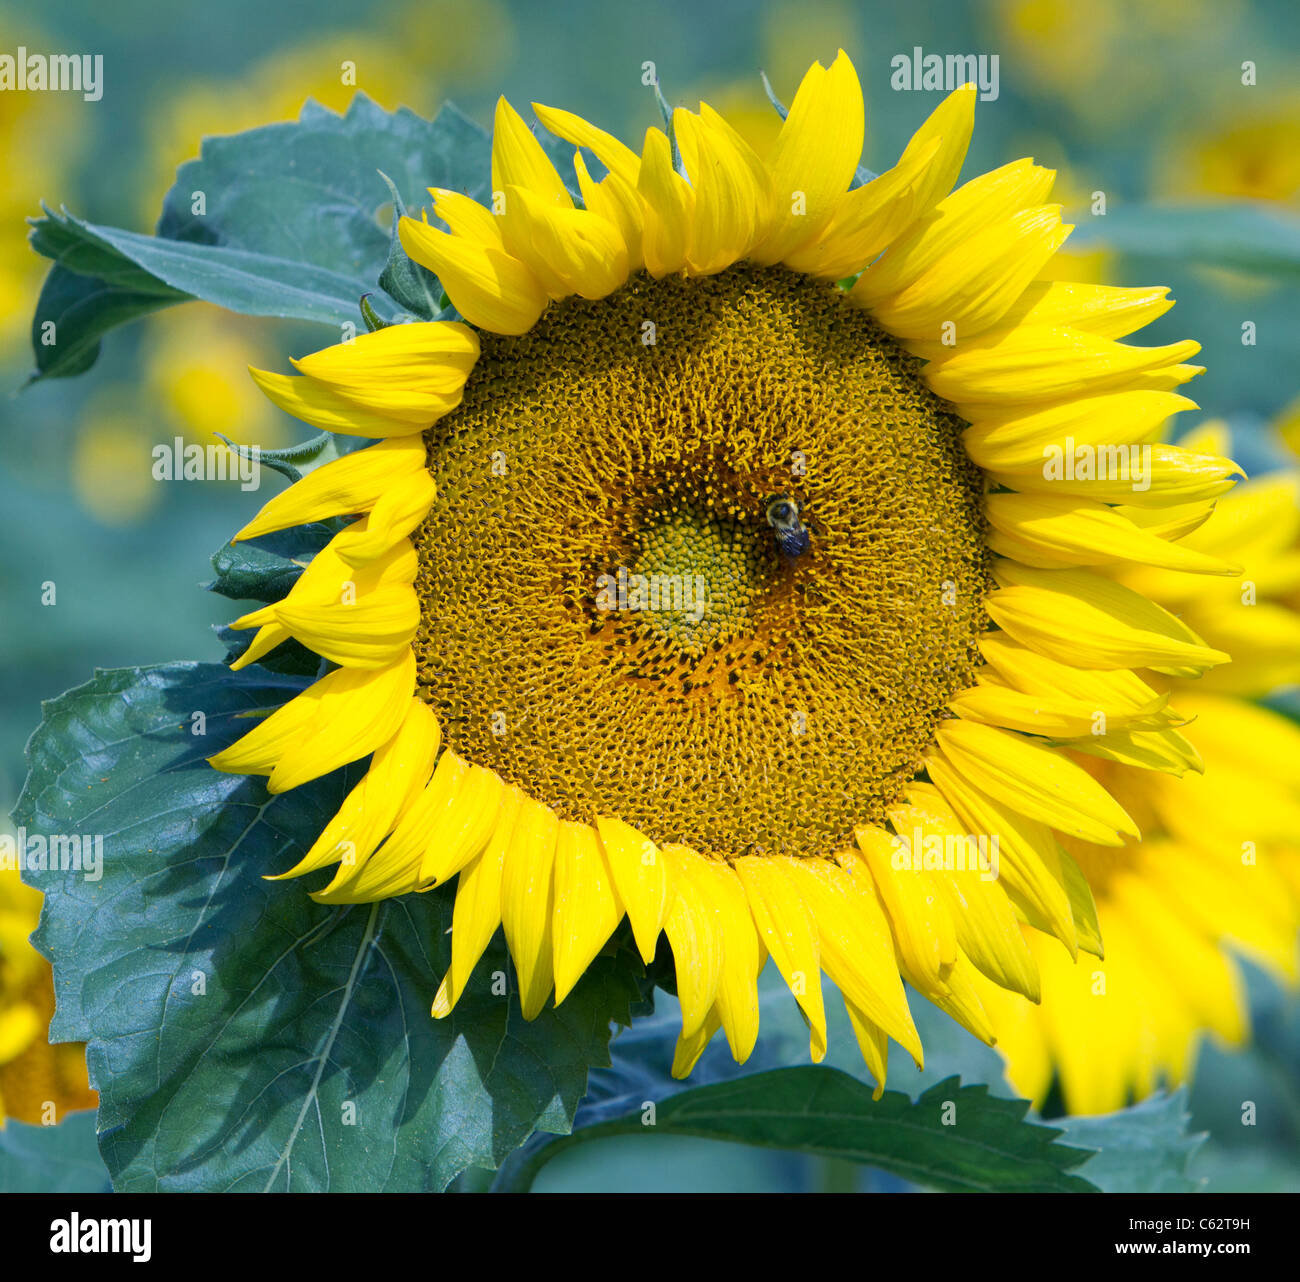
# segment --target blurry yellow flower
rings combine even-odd
[[[1225,38],[1239,23],[1240,5],[1236,0],[1145,0],[1141,5],[1122,0],[1091,0],[1086,5],[1073,0],[996,0],[991,7],[994,28],[988,33],[994,50],[1003,50],[1002,74],[1062,102],[1092,130],[1130,129],[1134,113],[1157,106],[1172,92],[1181,92],[1200,66],[1221,68]]]
[[[22,884],[17,869],[0,867],[0,1126],[9,1117],[31,1124],[47,1124],[61,1120],[67,1111],[96,1107],[97,1095],[88,1087],[83,1046],[71,1044],[52,1046],[47,1041],[47,1026],[55,1008],[51,965],[28,943],[28,935],[35,929],[42,900],[40,893]]]
[[[1078,1114],[1106,1112],[1188,1076],[1204,1034],[1235,1045],[1248,1034],[1248,1014],[1233,952],[1240,952],[1280,977],[1296,982],[1300,888],[1300,726],[1252,701],[1300,677],[1300,467],[1243,483],[1219,500],[1214,514],[1181,544],[1243,565],[1242,578],[1222,580],[1142,567],[1116,576],[1126,585],[1154,599],[1234,660],[1197,681],[1167,680],[1201,760],[1181,777],[1138,767],[1156,746],[1139,735],[1100,734],[1090,756],[1080,758],[1136,819],[1144,839],[1113,850],[1065,839],[1094,889],[1106,958],[1080,957],[1077,965],[1045,936],[1026,931],[1042,977],[1043,1002],[1039,1008],[990,985],[983,985],[1013,1086],[1041,1104],[1057,1073],[1067,1109]],[[1215,452],[1231,448],[1226,429],[1210,423],[1179,443],[1193,450]],[[1156,515],[1177,520],[1187,513],[1165,508]]]
[[[860,43],[857,7],[842,0],[787,0],[768,6],[761,19],[760,36],[761,63],[773,86],[798,85],[810,63],[820,59],[831,59],[839,47],[851,49]],[[863,77],[868,83],[872,61],[864,58],[858,61],[864,68]],[[723,110],[723,103],[715,103],[719,110]]]
[[[163,410],[163,420],[153,431],[178,432],[189,441],[205,446],[216,443],[214,433],[219,433],[239,444],[275,449],[288,443],[288,426],[282,416],[276,414],[248,380],[247,370],[259,347],[259,325],[206,304],[188,304],[173,308],[148,321],[143,353],[146,402]]]
[[[1181,196],[1204,195],[1294,203],[1300,196],[1300,101],[1291,101],[1206,129],[1160,150],[1156,187],[1164,194]],[[1212,121],[1223,121],[1217,112],[1208,118]]]
[[[0,173],[5,176],[0,188],[0,349],[22,361],[28,358],[23,340],[28,332],[47,263],[32,252],[27,243],[27,217],[39,216],[41,199],[68,188],[65,175],[77,150],[83,132],[71,126],[81,104],[69,102],[64,95],[0,92]]]
[[[73,486],[83,508],[105,526],[120,526],[143,520],[157,504],[160,492],[150,473],[152,437],[145,417],[127,411],[98,408],[92,403],[76,436],[71,465]]]

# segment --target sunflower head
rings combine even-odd
[[[983,1038],[994,1037],[975,979],[1038,999],[1038,970],[1021,926],[1052,934],[1069,953],[1100,947],[1088,883],[1061,838],[1117,846],[1138,833],[1131,816],[1069,753],[1105,719],[1115,749],[1162,770],[1183,751],[1176,715],[1140,671],[1198,673],[1226,659],[1173,615],[1113,578],[1110,567],[1138,562],[1218,575],[1234,568],[1178,542],[1236,472],[1230,461],[1160,445],[1142,486],[1130,474],[1044,467],[1053,449],[1137,449],[1181,408],[1195,343],[1148,348],[1118,341],[1168,309],[1165,292],[1051,281],[1048,262],[1065,237],[1048,170],[1021,159],[954,189],[972,129],[974,86],[953,92],[918,129],[895,166],[859,186],[864,109],[854,68],[845,55],[806,74],[769,154],[760,157],[707,103],[647,132],[639,152],[569,112],[534,104],[540,124],[575,147],[573,180],[559,173],[522,117],[502,99],[496,110],[489,200],[436,188],[431,213],[400,224],[406,252],[438,276],[458,317],[385,328],[295,362],[301,377],[256,373],[270,399],[309,423],[379,442],[313,472],[267,505],[239,538],[337,514],[356,516],[308,566],[287,598],[237,621],[257,631],[239,666],[294,636],[335,666],[213,762],[219,769],[264,774],[275,793],[369,754],[370,770],[290,876],[338,865],[318,900],[356,903],[457,881],[450,965],[433,1013],[450,1011],[499,925],[514,957],[524,1015],[564,998],[625,916],[647,961],[665,932],[675,959],[684,1026],[673,1071],[687,1073],[719,1026],[742,1061],[757,1037],[756,976],[770,955],[808,1018],[814,1058],[826,1049],[821,971],[839,986],[869,1067],[882,1085],[889,1037],[921,1061],[903,978]]]

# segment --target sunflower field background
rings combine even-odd
[[[810,63],[849,52],[866,93],[866,163],[882,170],[942,95],[891,89],[891,58],[915,50],[998,54],[997,97],[979,104],[967,175],[1027,155],[1058,171],[1056,194],[1077,229],[1060,255],[1068,280],[1170,285],[1178,313],[1153,324],[1149,342],[1200,341],[1195,421],[1254,477],[1274,477],[1267,504],[1245,506],[1216,552],[1272,568],[1273,648],[1239,693],[1300,725],[1300,16],[1289,0],[994,0],[927,3],[431,0],[299,5],[47,1],[39,10],[0,0],[0,48],[103,53],[104,94],[0,91],[0,365],[5,554],[0,560],[0,797],[9,834],[69,820],[93,831],[97,807],[82,799],[112,777],[110,804],[140,839],[94,883],[73,878],[48,894],[40,946],[60,960],[56,1012],[49,965],[29,943],[41,897],[0,870],[0,1191],[414,1189],[581,1191],[901,1191],[913,1188],[1300,1191],[1300,998],[1295,917],[1269,918],[1266,945],[1221,943],[1249,1018],[1228,1038],[1210,1013],[1190,1038],[1195,1070],[1188,1084],[1151,1081],[1124,1108],[1079,1086],[1095,1062],[1125,1053],[1084,1017],[1052,1038],[1097,1040],[1070,1077],[1012,1084],[1001,1057],[922,1001],[913,1004],[927,1051],[924,1072],[895,1067],[886,1097],[873,1103],[848,1020],[832,1021],[824,1066],[807,1067],[807,1028],[770,965],[760,982],[763,1034],[743,1070],[715,1044],[685,1083],[668,1075],[679,1021],[674,997],[617,949],[598,959],[569,1002],[526,1027],[473,1002],[436,1029],[427,1018],[431,922],[450,923],[450,906],[322,913],[289,883],[267,882],[280,834],[196,785],[169,785],[177,745],[137,731],[140,720],[232,719],[295,688],[289,666],[235,682],[176,662],[221,663],[233,603],[273,589],[299,548],[238,555],[227,541],[265,499],[230,481],[156,479],[153,450],[217,441],[284,451],[311,433],[265,400],[247,374],[335,342],[336,319],[389,270],[393,202],[377,168],[418,208],[426,184],[458,186],[464,166],[483,167],[495,98],[561,104],[627,139],[661,120],[646,64],[671,103],[711,102],[760,151],[781,128],[757,71],[788,101]],[[1257,771],[1282,820],[1299,813],[1300,757],[1266,761],[1227,732],[1223,771]],[[216,214],[222,244],[273,258],[210,265],[203,236],[175,236],[200,189]],[[277,823],[320,829],[351,777],[293,793]],[[981,1119],[969,1153],[938,1119],[950,1099]],[[332,187],[373,214],[369,227],[321,216]],[[39,317],[57,313],[62,338],[43,345]],[[88,1040],[99,1113],[80,1062]],[[238,135],[199,158],[202,138]],[[280,182],[288,154],[304,182]]]

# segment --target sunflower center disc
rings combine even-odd
[[[720,858],[750,853],[827,854],[851,842],[854,825],[880,821],[920,768],[948,699],[973,679],[987,580],[980,476],[960,446],[961,420],[924,385],[917,363],[835,288],[783,270],[740,266],[710,278],[635,278],[607,300],[565,299],[519,339],[486,335],[462,405],[425,434],[438,501],[417,535],[422,622],[416,643],[420,694],[437,710],[448,746],[572,819],[620,816],[658,842],[681,842]],[[788,497],[808,533],[804,548],[783,551],[766,513],[776,497]]]

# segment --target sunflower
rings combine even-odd
[[[449,969],[432,1007],[438,1017],[454,1008],[497,926],[504,928],[526,1019],[566,997],[625,916],[647,963],[666,934],[684,1019],[673,1071],[685,1076],[719,1026],[741,1062],[758,1037],[757,975],[770,955],[808,1020],[812,1058],[826,1050],[823,969],[841,991],[868,1067],[883,1089],[889,1037],[922,1062],[903,979],[982,1038],[994,1037],[976,975],[1037,1001],[1040,976],[1020,923],[1054,934],[1070,950],[1100,947],[1088,885],[1056,834],[1118,848],[1138,830],[1121,805],[1053,739],[1087,734],[1098,708],[1162,770],[1189,754],[1166,699],[1134,669],[1193,675],[1228,659],[1173,615],[1096,570],[1119,561],[1229,574],[1234,567],[1177,542],[1237,472],[1231,461],[1160,446],[1149,487],[1045,478],[1043,449],[1057,441],[1140,442],[1191,402],[1174,390],[1196,373],[1194,342],[1142,348],[1117,342],[1167,310],[1166,292],[1036,280],[1066,236],[1048,170],[1022,159],[954,188],[973,128],[974,85],[946,97],[886,173],[858,181],[865,118],[857,75],[845,54],[805,75],[770,153],[762,158],[706,103],[647,131],[640,154],[570,112],[534,104],[540,124],[575,148],[576,199],[524,119],[502,99],[495,110],[489,208],[456,191],[432,189],[434,216],[400,223],[405,251],[437,275],[458,318],[385,327],[294,362],[301,377],[253,371],[269,398],[300,420],[378,442],[311,472],[265,506],[239,539],[341,514],[356,516],[306,568],[287,598],[236,621],[256,633],[238,668],[292,636],[335,666],[212,762],[218,769],[262,775],[277,794],[373,753],[367,774],[289,877],[338,865],[317,901],[355,904],[457,881]]]
[[[1300,905],[1300,726],[1254,701],[1300,681],[1300,468],[1292,467],[1243,483],[1185,543],[1209,555],[1232,552],[1244,565],[1242,580],[1216,580],[1142,568],[1116,576],[1175,612],[1211,643],[1233,653],[1234,663],[1209,673],[1195,694],[1178,678],[1166,683],[1195,734],[1200,762],[1186,777],[1141,770],[1114,753],[1093,758],[1092,769],[1140,822],[1144,838],[1115,850],[1068,842],[1095,889],[1106,959],[1072,964],[1063,950],[1031,937],[1045,996],[1040,1008],[983,985],[1010,1079],[1019,1091],[1041,1104],[1056,1078],[1071,1113],[1108,1113],[1164,1084],[1186,1081],[1205,1034],[1233,1046],[1248,1035],[1248,1011],[1234,954],[1239,953],[1293,986],[1300,978],[1297,953]],[[1229,438],[1223,425],[1207,424],[1183,441],[1195,449],[1227,452]]]
[[[83,1046],[74,1044],[50,1045],[45,1034],[55,1006],[51,965],[28,943],[28,936],[36,927],[43,896],[22,883],[15,868],[0,865],[0,1127],[8,1117],[33,1125],[48,1125],[63,1119],[65,1112],[96,1107],[97,1095],[88,1085]]]

